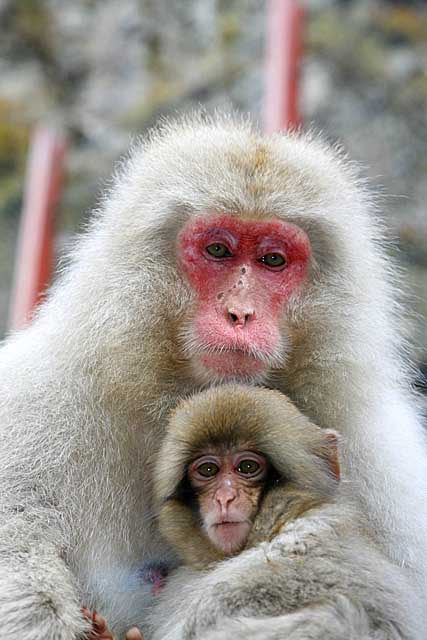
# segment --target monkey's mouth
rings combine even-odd
[[[246,520],[241,521],[225,521],[212,524],[210,528],[210,536],[213,543],[226,554],[230,554],[240,550],[246,541],[252,524]]]
[[[201,364],[208,369],[212,370],[217,374],[227,377],[252,376],[257,375],[265,371],[267,367],[266,363],[261,359],[257,357],[254,353],[241,349],[225,349],[210,350],[200,354]]]
[[[280,336],[277,340],[257,339],[250,340],[248,336],[225,336],[219,337],[208,332],[195,332],[192,327],[185,329],[182,335],[184,357],[190,361],[195,369],[196,375],[203,380],[211,381],[247,381],[262,380],[270,370],[282,368],[286,361],[286,346]]]

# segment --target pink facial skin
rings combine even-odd
[[[310,241],[304,231],[295,225],[279,220],[264,221],[239,219],[228,215],[214,215],[210,217],[199,217],[188,222],[183,228],[178,239],[178,257],[182,270],[197,296],[196,310],[191,329],[192,334],[188,344],[188,350],[196,364],[222,378],[254,377],[271,367],[280,366],[283,356],[283,345],[279,328],[280,317],[287,302],[292,294],[299,289],[306,275],[311,253]],[[226,254],[220,257],[209,254],[208,247],[220,248]],[[278,265],[274,266],[268,264],[273,254]]]
[[[259,502],[264,482],[268,472],[268,463],[264,457],[252,451],[241,451],[224,455],[207,454],[200,457],[191,463],[188,472],[190,482],[198,497],[199,506],[207,535],[213,544],[227,555],[234,553],[240,550],[246,541],[259,506]]]

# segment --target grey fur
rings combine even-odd
[[[257,638],[264,640],[411,640],[425,638],[425,633],[417,621],[423,610],[403,570],[391,564],[354,525],[355,514],[336,506],[327,505],[312,511],[285,526],[284,530],[271,542],[265,542],[205,571],[180,569],[168,584],[150,617],[153,633],[149,640],[190,640],[194,638],[250,640]]]
[[[158,538],[152,517],[151,466],[170,410],[179,398],[217,381],[195,374],[189,365],[184,342],[175,327],[190,323],[193,297],[174,265],[176,231],[188,217],[216,210],[238,215],[279,216],[301,225],[309,233],[314,253],[310,279],[303,291],[284,311],[283,333],[287,351],[286,365],[259,382],[282,390],[317,423],[345,433],[348,449],[344,454],[344,470],[352,479],[371,531],[385,551],[399,563],[418,568],[422,590],[427,576],[426,457],[424,436],[414,404],[397,327],[399,318],[374,205],[352,164],[312,136],[285,135],[262,138],[245,122],[224,118],[205,121],[196,117],[177,124],[166,124],[135,149],[123,165],[86,234],[77,242],[72,259],[29,329],[8,338],[0,353],[0,633],[4,639],[65,640],[77,638],[84,625],[78,610],[79,602],[99,608],[117,633],[143,618],[147,592],[136,588],[135,576],[142,562],[168,553]],[[261,149],[269,161],[259,171],[255,158]]]

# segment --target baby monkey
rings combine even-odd
[[[281,393],[265,389],[235,385],[223,385],[198,394],[180,403],[171,418],[159,454],[155,475],[160,531],[185,564],[170,576],[147,619],[150,640],[189,640],[202,635],[209,640],[222,640],[225,636],[238,640],[290,638],[294,640],[322,640],[414,640],[418,637],[408,613],[416,597],[403,571],[388,560],[370,537],[361,512],[351,499],[351,487],[340,479],[337,434],[312,423]]]
[[[301,515],[306,511],[331,499],[337,487],[339,472],[336,433],[315,427],[284,395],[272,391],[228,385],[194,396],[181,404],[172,416],[159,458],[155,483],[160,506],[160,530],[187,564],[199,567],[238,553],[244,548],[275,537],[286,522]]]

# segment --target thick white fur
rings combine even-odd
[[[153,628],[152,640],[191,640],[195,638],[250,640],[289,640],[412,640],[425,638],[425,634],[417,622],[421,610],[405,573],[384,558],[358,527],[356,513],[333,505],[324,505],[287,524],[272,542],[265,542],[207,570],[179,569],[169,582],[149,616],[149,621]]]
[[[0,628],[3,638],[62,640],[76,638],[83,627],[78,608],[80,602],[99,608],[118,633],[142,618],[147,589],[137,587],[140,564],[167,552],[156,534],[151,501],[151,469],[169,411],[178,399],[211,381],[197,378],[187,362],[179,328],[188,325],[194,298],[179,275],[175,261],[175,237],[180,226],[189,216],[217,211],[246,216],[276,216],[301,225],[311,238],[314,256],[309,282],[284,311],[283,330],[288,349],[285,367],[272,373],[263,383],[286,392],[316,423],[345,433],[344,475],[351,479],[373,534],[394,561],[419,570],[420,587],[424,590],[427,573],[427,459],[424,435],[409,386],[390,271],[372,200],[351,164],[314,137],[294,135],[260,137],[247,123],[221,117],[205,123],[197,117],[177,124],[167,124],[136,148],[120,171],[87,233],[78,242],[71,261],[30,328],[8,339],[0,352]]]

